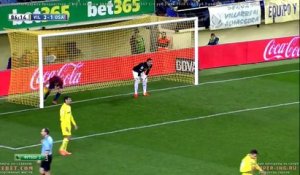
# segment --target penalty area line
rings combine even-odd
[[[144,125],[135,127],[126,128],[118,130],[111,131],[98,133],[82,136],[72,138],[72,140],[81,140],[87,138],[95,137],[99,136],[110,135],[118,133],[121,133],[129,131],[139,130],[148,128],[152,128],[162,126],[168,125],[185,122],[198,120],[203,119],[216,117],[221,116],[225,116],[231,114],[235,114],[245,112],[260,110],[268,109],[272,108],[276,108],[284,106],[288,106],[292,105],[299,104],[299,100],[295,102],[283,103],[279,104],[250,108],[243,109],[225,112],[218,113],[204,116],[193,117],[184,119],[175,120],[158,123],[148,125]],[[25,146],[19,147],[13,147],[5,146],[1,145],[0,148],[2,148],[16,151],[19,150],[36,147],[42,145],[40,144],[34,144],[32,145]],[[61,143],[62,141],[63,140],[58,140],[53,143]]]
[[[256,78],[268,76],[283,74],[298,72],[300,71],[300,70],[291,70],[289,71],[275,72],[273,73],[263,74],[252,76],[237,78],[229,79],[225,80],[211,81],[201,83],[197,86],[201,86],[211,84],[225,83],[227,82],[238,81],[243,80]],[[133,93],[126,93],[122,94],[119,94],[107,96],[91,98],[90,99],[80,100],[72,102],[73,104],[78,103],[80,103],[92,101],[103,99],[105,99],[117,97],[133,95]],[[19,113],[25,112],[39,110],[43,110],[39,108],[29,108],[31,109],[27,109],[12,111],[0,113],[0,118],[5,115]],[[196,86],[194,85],[184,85],[182,86],[172,87],[166,88],[149,90],[149,92],[155,92],[171,90],[184,88]],[[60,104],[56,105],[46,106],[43,108],[51,108],[56,107],[62,105]]]

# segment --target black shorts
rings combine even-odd
[[[52,155],[48,155],[48,159],[47,160],[43,160],[41,163],[40,167],[44,169],[45,172],[46,170],[46,172],[50,171],[52,159]]]

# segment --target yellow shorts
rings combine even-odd
[[[72,135],[71,132],[71,127],[62,126],[61,124],[61,129],[63,137],[64,136],[71,136]]]

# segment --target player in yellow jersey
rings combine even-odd
[[[67,146],[69,141],[71,137],[71,132],[72,128],[71,124],[73,124],[74,127],[77,131],[78,127],[73,117],[70,104],[71,104],[72,100],[70,97],[66,96],[64,99],[64,104],[61,106],[60,111],[60,118],[62,134],[64,138],[61,146],[59,152],[59,153],[64,156],[72,154],[71,153],[67,151]]]
[[[255,171],[259,171],[262,175],[267,174],[263,170],[257,163],[257,159],[258,151],[254,149],[255,150],[251,150],[250,153],[245,156],[242,160],[240,167],[240,171],[242,174],[243,175],[254,175],[255,173]]]

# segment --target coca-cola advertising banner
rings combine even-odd
[[[300,55],[299,40],[299,36],[292,36],[294,37],[277,38],[273,39],[253,41],[236,43],[199,47],[199,64],[200,69],[214,68],[227,66],[231,66],[245,64],[249,64],[263,62],[275,61],[289,59],[298,59]]]
[[[174,73],[179,71],[188,71],[193,69],[193,63],[187,59],[193,58],[193,49],[183,49],[174,51],[172,50],[136,55],[132,56],[115,58],[99,59],[62,64],[46,65],[44,68],[44,79],[45,81],[54,75],[58,75],[63,78],[65,86],[81,85],[102,82],[128,80],[132,78],[132,67],[140,62],[144,61],[149,57],[153,58],[153,68],[150,74],[152,76]],[[253,41],[245,42],[199,47],[199,68],[204,69],[239,65],[290,59],[299,59],[300,53],[299,40],[299,36]],[[39,85],[38,72],[37,68],[22,68],[14,71],[4,71],[0,72],[0,96],[17,93],[30,92],[28,91],[37,90]],[[8,90],[9,84],[11,85],[9,93]],[[13,79],[13,83],[9,81]]]

